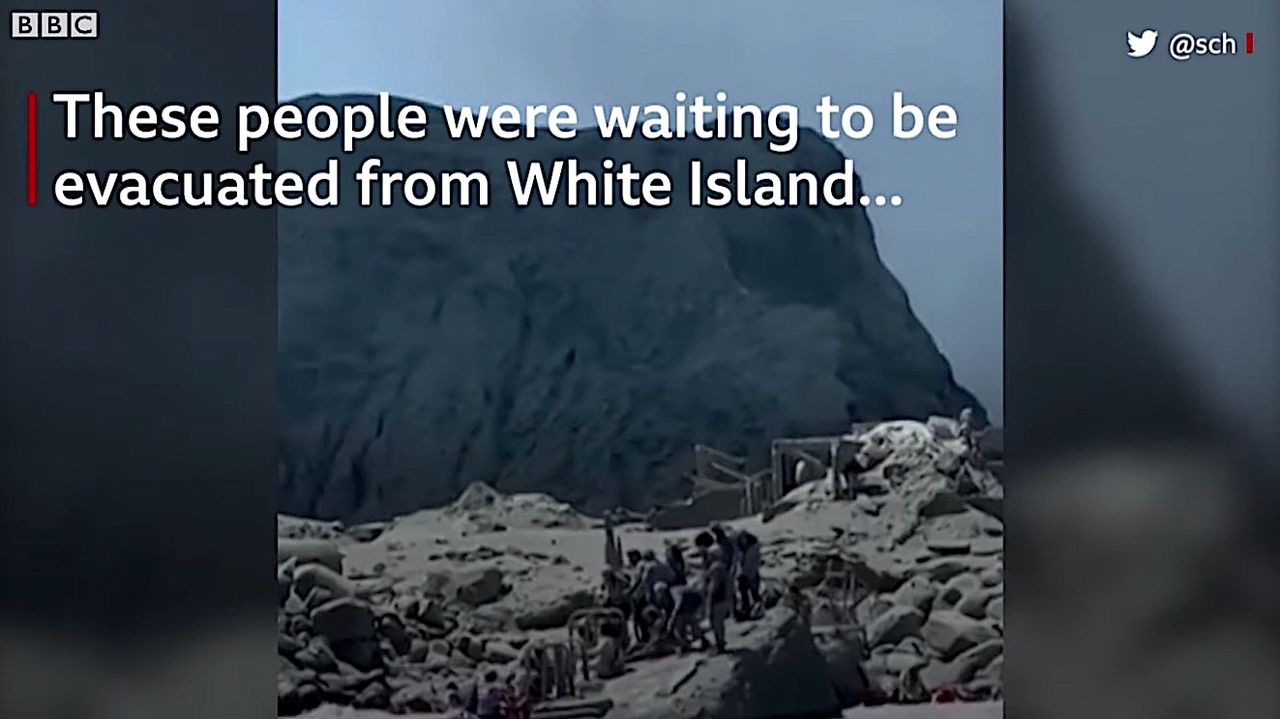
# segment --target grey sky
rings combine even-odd
[[[587,119],[593,104],[669,103],[677,90],[710,96],[723,89],[731,102],[790,103],[809,109],[825,94],[842,104],[861,102],[874,110],[878,128],[868,139],[838,143],[856,162],[869,194],[901,194],[902,208],[870,208],[881,256],[908,290],[913,307],[952,364],[959,382],[978,395],[998,422],[1002,417],[1002,14],[1001,2],[859,0],[789,4],[759,0],[724,2],[594,2],[590,0],[543,0],[539,2],[280,0],[279,91],[283,99],[305,94],[382,91],[435,103],[570,103]],[[890,104],[894,89],[922,107],[946,101],[956,107],[959,122],[954,140],[892,138]]]

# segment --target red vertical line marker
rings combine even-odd
[[[1254,50],[1254,32],[1246,32],[1246,54],[1253,54]]]
[[[27,98],[27,202],[28,206],[36,206],[37,202],[37,105],[37,94],[29,91]]]

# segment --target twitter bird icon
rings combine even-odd
[[[1129,50],[1128,55],[1133,58],[1141,58],[1147,56],[1154,49],[1158,35],[1156,30],[1149,29],[1136,36],[1133,32],[1127,32],[1127,37]]]

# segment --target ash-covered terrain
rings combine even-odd
[[[666,168],[675,180],[673,198],[683,198],[685,169],[693,158],[719,170],[746,156],[754,169],[831,171],[844,162],[840,152],[808,130],[793,153],[775,156],[760,142],[609,142],[584,132],[577,140],[367,141],[344,160],[344,198],[357,192],[349,176],[369,154],[382,157],[388,170],[486,170],[495,180],[492,207],[361,208],[345,200],[340,207],[281,210],[279,217],[279,332],[283,462],[278,483],[281,512],[351,521],[382,519],[446,503],[477,481],[505,493],[542,492],[592,513],[619,506],[642,509],[687,496],[692,444],[702,443],[764,462],[771,438],[835,432],[855,421],[951,415],[980,404],[954,381],[948,364],[912,311],[905,292],[879,259],[869,219],[862,208],[618,208],[515,207],[502,183],[505,159],[576,157],[589,166],[606,156],[644,168]],[[341,153],[337,144],[304,140],[280,144],[281,168],[314,171]],[[357,97],[310,97],[302,102],[346,103]]]
[[[543,693],[525,715],[514,709],[501,715],[553,719],[775,719],[779,717],[999,717],[1003,683],[1003,489],[988,452],[977,450],[953,421],[935,417],[928,424],[905,420],[856,428],[843,438],[857,451],[845,469],[800,485],[762,512],[727,523],[730,531],[759,539],[761,586],[759,612],[729,621],[725,651],[628,650],[624,664],[605,676],[602,656],[570,626],[577,612],[604,604],[601,572],[609,560],[606,524],[544,494],[504,494],[474,483],[450,504],[382,522],[356,525],[281,517],[279,521],[279,707],[282,714],[312,717],[469,716],[465,706],[451,707],[450,697],[540,683]],[[615,528],[618,548],[671,556],[668,546],[680,547],[693,583],[704,575],[706,554],[696,549],[698,529],[662,531],[634,521]],[[558,670],[542,662],[529,676],[531,651],[554,644],[570,648],[569,671],[578,679],[568,691],[544,679]]]

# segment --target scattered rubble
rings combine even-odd
[[[758,536],[763,547],[765,617],[730,625],[728,653],[717,655],[694,654],[636,661],[618,678],[581,684],[576,695],[543,706],[545,716],[606,716],[611,718],[835,716],[843,706],[925,700],[941,688],[971,698],[1001,698],[1003,658],[1003,524],[998,507],[1004,490],[954,420],[934,418],[927,422],[896,421],[858,429],[850,434],[849,461],[833,472],[814,464],[802,471],[809,483],[792,488],[771,510],[729,522]],[[488,666],[507,673],[530,646],[566,641],[573,612],[593,606],[604,557],[602,524],[543,494],[504,495],[482,484],[471,484],[453,504],[381,523],[351,527],[286,517],[278,520],[278,713],[295,716],[326,703],[405,715],[444,711],[445,685],[466,686]],[[613,528],[624,547],[662,551],[669,542],[691,546],[693,530],[629,523]]]

